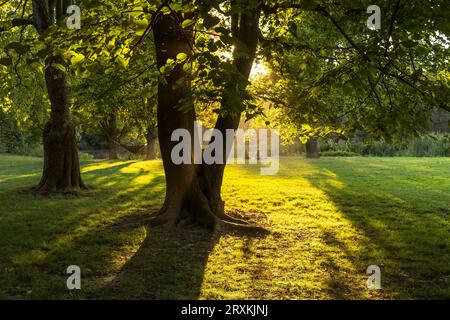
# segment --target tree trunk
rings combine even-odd
[[[186,75],[181,65],[177,65],[167,78],[165,83],[160,82],[158,90],[158,133],[162,158],[166,179],[166,193],[164,205],[152,223],[174,226],[194,223],[213,228],[219,224],[230,224],[254,231],[265,231],[259,227],[244,225],[243,221],[229,216],[224,213],[224,204],[221,198],[220,194],[225,164],[208,165],[204,164],[198,165],[194,164],[194,134],[194,123],[196,116],[193,104],[189,106],[183,106],[182,111],[178,106],[181,100],[187,97],[190,92],[190,85],[188,81],[179,82]],[[180,29],[179,21],[184,21],[173,13],[169,15],[161,15],[156,22],[154,28],[154,38],[156,50],[157,65],[159,69],[166,64],[167,59],[176,59],[177,53],[185,53],[191,57],[191,50],[192,35],[189,31]],[[259,9],[256,13],[252,16],[242,15],[241,22],[243,26],[240,31],[241,41],[247,44],[250,54],[245,58],[237,58],[233,61],[244,79],[248,79],[256,51]],[[191,164],[174,164],[171,158],[172,149],[178,143],[171,141],[172,131],[183,128],[190,132],[191,140]],[[225,135],[225,129],[237,129],[241,113],[218,118],[216,128]],[[237,101],[233,93],[238,94],[235,83],[224,92],[223,107],[230,107],[231,103]],[[224,155],[225,160],[227,154],[226,149]]]
[[[35,192],[45,194],[59,192],[75,192],[86,187],[81,179],[78,152],[74,127],[70,120],[70,107],[69,89],[66,73],[55,67],[55,63],[62,64],[62,59],[57,56],[53,56],[46,59],[45,64],[45,78],[48,95],[51,105],[51,110],[50,119],[45,125],[43,134],[44,154],[44,164],[42,177],[40,183],[33,189]],[[39,0],[32,0],[34,24],[39,34],[43,35],[47,30],[55,21],[63,18],[65,10],[70,2],[60,0],[51,2]],[[63,10],[55,10],[56,6],[60,6]]]
[[[81,179],[78,152],[74,127],[70,120],[69,102],[69,90],[65,73],[51,65],[57,62],[58,58],[53,57],[46,60],[45,78],[48,94],[51,105],[51,115],[50,120],[46,123],[43,134],[44,154],[44,165],[42,177],[40,183],[34,189],[34,191],[43,194],[59,192],[75,192],[86,187]]]
[[[110,160],[114,160],[118,159],[117,147],[117,143],[115,142],[113,137],[109,137],[107,138],[108,144],[108,159]]]
[[[146,156],[146,160],[154,160],[156,157],[156,152],[155,147],[156,149],[156,144],[157,136],[154,134],[152,129],[150,128],[147,129],[146,139],[147,143]]]
[[[192,191],[198,184],[196,180],[196,166],[191,160],[191,164],[174,164],[171,158],[171,152],[176,143],[171,140],[172,133],[177,129],[187,129],[194,137],[194,122],[196,118],[193,105],[183,109],[177,108],[181,100],[189,94],[190,89],[187,80],[175,87],[176,82],[186,76],[181,65],[177,65],[173,71],[166,78],[166,83],[160,82],[158,89],[158,105],[157,109],[158,135],[166,180],[166,195],[164,204],[159,213],[158,222],[175,226],[191,216],[193,212],[189,210],[190,204],[195,196]],[[176,59],[177,54],[184,53],[190,56],[191,52],[189,33],[183,30],[177,21],[182,18],[173,13],[168,15],[160,15],[154,26],[154,34],[157,64],[158,68],[165,66],[168,59]],[[191,145],[193,151],[193,139]]]
[[[306,144],[306,157],[309,158],[315,159],[319,158],[318,146],[318,142],[317,139],[313,138],[309,138],[309,139]]]
[[[215,127],[225,138],[227,129],[231,129],[236,130],[239,126],[242,110],[242,91],[246,88],[256,54],[258,42],[259,22],[260,8],[256,8],[248,12],[244,12],[241,16],[233,15],[232,19],[233,31],[233,35],[238,38],[241,43],[246,45],[244,47],[238,46],[235,47],[233,63],[239,73],[239,77],[225,88],[222,99],[222,109],[229,111],[224,115],[219,116]],[[224,207],[225,204],[221,197],[221,190],[226,162],[230,150],[226,150],[226,145],[224,142],[223,149],[224,159],[223,164],[202,165],[202,176],[205,192],[207,196],[210,209],[220,218],[232,222],[241,223],[242,221],[231,218],[225,214]]]
[[[103,119],[99,120],[99,126],[107,142],[108,146],[108,159],[113,160],[118,159],[118,155],[117,151],[118,143],[121,140],[122,136],[125,131],[125,125],[121,133],[117,127],[117,119],[116,115],[113,111],[112,113],[106,114]]]

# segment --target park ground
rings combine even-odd
[[[253,236],[229,230],[219,230],[213,233],[200,229],[169,230],[147,226],[148,215],[161,205],[164,195],[164,177],[161,161],[88,161],[83,163],[83,178],[95,189],[78,196],[38,197],[24,191],[38,182],[43,159],[5,155],[0,155],[0,299],[327,299],[387,299],[450,298],[450,158],[324,158],[317,160],[282,158],[278,176],[260,176],[258,166],[228,166],[222,194],[229,214],[246,217],[272,231],[268,236]],[[69,291],[66,286],[66,270],[69,265],[79,265],[82,273],[82,290]],[[368,290],[366,269],[370,264],[381,267],[381,290]]]

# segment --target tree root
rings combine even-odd
[[[225,213],[216,214],[205,205],[205,201],[202,205],[198,205],[190,210],[183,208],[181,213],[177,214],[173,211],[166,208],[159,211],[150,217],[149,225],[154,227],[159,226],[170,228],[185,228],[193,226],[200,226],[211,230],[222,231],[237,231],[249,234],[267,235],[271,232],[263,227],[252,224],[250,222],[232,217]]]
[[[248,224],[242,224],[230,222],[218,219],[216,222],[215,230],[222,230],[227,229],[231,231],[239,231],[248,234],[263,235],[267,235],[271,233],[270,230],[260,226]]]
[[[174,228],[180,228],[192,226],[200,226],[212,230],[229,230],[239,231],[252,234],[266,234],[270,233],[268,229],[255,225],[248,221],[233,217],[224,212],[224,203],[218,195],[214,197],[214,193],[210,192],[210,189],[202,189],[198,183],[193,183],[189,191],[181,195],[174,196],[166,194],[166,200],[161,209],[157,214],[153,215],[149,224],[152,226],[162,226]]]
[[[237,218],[235,218],[229,215],[222,211],[218,213],[217,212],[216,217],[219,219],[225,222],[233,223],[234,224],[249,225],[249,222],[245,220]]]

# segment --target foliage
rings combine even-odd
[[[356,2],[349,1],[342,5],[323,0],[301,2],[248,0],[203,2],[197,1],[170,1],[170,6],[161,6],[163,2],[103,0],[95,2],[84,0],[77,3],[82,9],[82,32],[67,29],[63,18],[44,35],[37,38],[31,26],[12,26],[13,19],[27,17],[31,12],[31,2],[11,1],[2,7],[0,18],[2,24],[1,75],[8,86],[4,88],[22,116],[33,109],[24,108],[13,84],[27,80],[40,85],[41,91],[20,89],[24,101],[33,101],[24,92],[42,97],[42,62],[54,52],[61,54],[65,61],[59,67],[68,72],[75,87],[73,100],[76,117],[85,132],[103,131],[98,124],[117,117],[116,137],[131,122],[133,139],[142,136],[153,111],[157,82],[163,81],[176,64],[184,64],[192,85],[192,94],[180,102],[180,106],[194,102],[207,119],[222,114],[243,112],[247,120],[266,113],[261,100],[284,110],[273,119],[273,113],[265,120],[282,123],[291,122],[283,136],[293,136],[326,135],[333,133],[352,135],[357,128],[388,140],[421,133],[428,122],[430,110],[435,107],[448,108],[448,62],[449,50],[448,3],[444,0],[435,1],[430,5],[419,0],[406,3],[399,1],[378,1],[383,13],[382,30],[374,31],[366,27],[368,1]],[[232,63],[234,48],[236,57],[246,55],[246,47],[237,40],[230,22],[235,15],[262,5],[259,56],[270,69],[270,74],[245,91],[247,81],[241,78]],[[167,14],[171,12],[179,12],[184,20],[179,23],[194,36],[192,56],[182,52],[160,70],[154,70],[151,28],[157,14]],[[219,107],[226,92],[234,103]],[[42,101],[42,111],[48,108],[46,101]],[[21,72],[32,77],[20,77]],[[231,89],[230,82],[237,86]]]
[[[332,5],[327,1],[314,1],[311,10],[281,12],[272,20],[268,20],[262,29],[265,37],[261,51],[270,63],[271,72],[256,90],[261,100],[270,100],[273,105],[283,109],[285,116],[291,118],[299,133],[306,136],[325,136],[331,133],[351,135],[358,129],[389,141],[399,137],[417,135],[427,128],[431,109],[436,107],[448,110],[449,78],[448,72],[449,42],[449,28],[445,21],[449,13],[447,1],[434,1],[432,6],[422,1],[378,1],[384,17],[381,30],[369,30],[365,24],[367,18],[366,9],[370,3],[366,1]]]
[[[320,156],[327,157],[347,157],[362,156],[358,153],[347,151],[322,151],[324,152],[320,152]]]
[[[410,143],[406,151],[406,155],[420,157],[424,157],[443,156],[450,157],[450,134],[429,134],[431,135],[426,135],[419,138],[414,138]]]
[[[82,161],[93,160],[94,158],[94,156],[88,153],[84,152],[80,152],[79,155],[79,159]]]
[[[33,122],[20,123],[16,118],[15,114],[11,112],[4,112],[0,114],[0,144],[2,152],[26,155],[39,145],[36,127]]]
[[[450,156],[450,137],[448,134],[436,133],[430,133],[417,138],[413,138],[401,143],[388,143],[382,140],[366,139],[351,139],[347,140],[337,139],[319,139],[319,146],[320,154],[330,156],[335,155],[337,156],[341,153],[352,153],[367,156],[398,156],[427,157],[446,157]]]

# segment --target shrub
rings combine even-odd
[[[364,141],[359,139],[347,140],[340,140],[336,141],[332,139],[320,140],[319,143],[319,151],[324,156],[340,156],[335,152],[348,152],[365,156],[404,156],[427,157],[435,157],[450,156],[450,135],[443,133],[431,133],[411,140],[403,145],[397,144],[389,144],[382,140],[372,140]]]
[[[95,157],[91,154],[84,152],[80,152],[79,155],[79,160],[84,161],[89,160],[93,160],[94,158]]]
[[[0,143],[0,153],[6,153],[7,151],[7,150],[6,146],[2,143]]]
[[[346,151],[323,151],[325,152],[320,152],[320,156],[327,157],[347,157],[362,156],[359,154],[354,152]]]
[[[399,149],[400,148],[395,145],[386,143],[387,142],[381,141],[371,141],[363,145],[363,149],[361,150],[361,154],[371,156],[395,156],[399,150]]]
[[[450,134],[435,133],[416,138],[413,139],[406,150],[405,155],[409,156],[422,157],[443,157],[450,156]]]
[[[337,142],[332,139],[328,139],[326,140],[319,140],[319,151],[325,152],[330,151],[349,151],[347,141],[341,140],[337,141]]]
[[[38,145],[38,146],[33,147],[29,150],[28,155],[35,157],[44,157],[44,150],[42,145]]]

